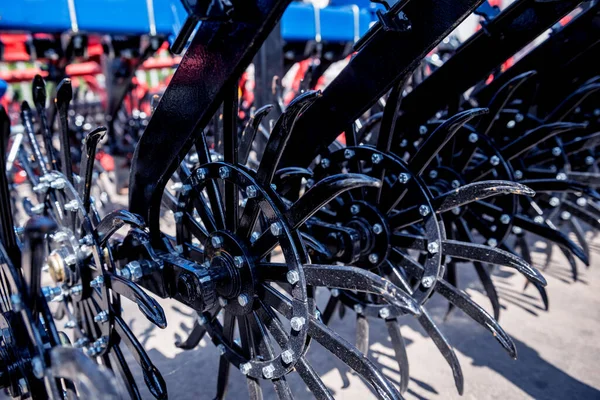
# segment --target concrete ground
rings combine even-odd
[[[600,240],[596,239],[597,246],[592,248],[592,266],[588,270],[580,264],[580,281],[572,283],[568,266],[561,252],[555,251],[553,261],[545,272],[550,302],[550,312],[545,312],[536,291],[530,287],[523,293],[524,278],[506,269],[497,270],[494,277],[500,297],[502,308],[500,323],[512,337],[518,350],[518,360],[512,360],[488,332],[460,312],[454,312],[446,323],[442,320],[448,304],[439,296],[432,299],[426,306],[455,349],[463,370],[465,381],[464,399],[600,399],[600,344],[598,333],[600,329]],[[138,313],[135,306],[127,305],[124,314],[167,381],[170,399],[209,399],[215,396],[219,354],[205,338],[197,349],[182,352],[174,346],[175,337],[185,338],[193,323],[193,314],[179,304],[165,302],[165,308],[170,325],[164,330],[151,327]],[[407,342],[411,379],[406,399],[458,399],[450,369],[431,341],[413,318],[404,317],[402,330]],[[309,351],[309,360],[337,399],[366,399],[375,397],[368,386],[327,351],[314,344]],[[373,321],[370,331],[369,357],[390,379],[398,379],[399,375],[386,329],[380,321]],[[482,293],[472,267],[464,263],[458,279],[462,288],[489,311],[489,302]],[[243,377],[237,369],[232,369],[227,399],[246,399],[247,392]],[[347,312],[345,319],[334,318],[330,326],[353,343],[354,334],[354,312]],[[313,398],[295,373],[289,379],[296,399]],[[265,398],[276,398],[270,384],[263,383]],[[136,374],[145,398],[151,398],[137,369]],[[543,264],[542,256],[537,252],[534,261],[539,265]],[[539,241],[536,245],[539,250],[546,245]]]

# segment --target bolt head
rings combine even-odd
[[[293,360],[294,352],[290,349],[288,349],[281,353],[281,356],[282,360],[285,364],[289,364],[293,362]]]
[[[270,364],[262,368],[262,370],[263,376],[267,379],[272,379],[274,375],[275,369],[273,365]]]
[[[253,232],[251,235],[251,242],[255,242],[260,236],[261,235],[257,232]]]
[[[431,170],[429,174],[429,176],[432,180],[433,179],[437,178],[438,174],[439,173],[435,170]]]
[[[369,262],[373,264],[377,264],[379,261],[379,256],[377,254],[373,253],[370,253],[368,257]]]
[[[213,236],[211,239],[211,243],[214,248],[218,249],[222,247],[223,243],[223,239],[219,236]]]
[[[410,176],[406,173],[400,173],[398,177],[398,182],[400,182],[402,184],[406,184],[410,178]]]
[[[355,204],[350,207],[350,212],[354,215],[358,214],[360,211],[360,206],[356,204]]]
[[[179,211],[173,214],[175,222],[178,223],[180,223],[182,221],[183,217],[183,212]]]
[[[375,164],[379,164],[382,160],[383,162],[383,156],[380,154],[376,154],[378,153],[371,155],[371,159],[374,165]]]
[[[251,372],[252,367],[253,366],[249,363],[245,363],[240,365],[240,370],[242,374],[246,375]]]
[[[230,174],[230,171],[228,167],[223,166],[219,168],[219,176],[222,178],[220,179],[225,179],[229,178]]]
[[[270,230],[273,236],[278,237],[282,235],[283,233],[283,227],[281,223],[279,222],[275,222],[270,225]]]
[[[207,170],[203,168],[199,168],[196,172],[196,176],[198,179],[199,180],[205,180],[207,175]]]
[[[562,172],[557,174],[556,179],[560,181],[567,180],[567,175],[564,173]]]
[[[54,189],[59,189],[59,190],[64,188],[66,183],[64,179],[62,178],[58,178],[50,183],[50,186]]]
[[[226,349],[224,345],[223,344],[219,344],[218,346],[217,344],[217,349],[219,353],[221,356],[225,354],[226,353]]]
[[[478,140],[478,134],[476,133],[471,133],[468,138],[469,142],[474,143],[476,143]]]
[[[419,134],[421,135],[425,135],[428,131],[427,127],[425,125],[421,125],[419,128]]]
[[[510,216],[506,214],[502,214],[500,218],[500,222],[503,224],[509,224],[511,220]]]
[[[567,211],[563,211],[561,214],[561,219],[565,220],[569,220],[571,217],[571,213]]]
[[[585,164],[588,165],[593,165],[595,160],[594,161],[594,157],[590,156],[587,156],[585,159]]]
[[[198,314],[197,320],[199,324],[199,325],[203,325],[207,323],[207,320],[205,316],[201,314],[199,316]]]
[[[35,214],[42,214],[45,208],[45,206],[43,203],[39,203],[41,204],[36,205],[31,208],[31,211]]]
[[[350,159],[354,157],[355,153],[353,150],[349,149],[345,149],[344,152],[344,156],[346,159]]]
[[[253,198],[257,197],[258,193],[257,188],[253,185],[251,185],[246,188],[246,194],[248,198]]]
[[[98,323],[104,323],[108,321],[109,316],[107,310],[99,312],[94,318],[94,321]]]
[[[339,290],[339,289],[334,288],[330,290],[332,298],[333,297],[338,297],[340,293]]]
[[[296,284],[299,280],[300,279],[299,274],[297,271],[293,270],[287,272],[286,276],[288,283],[290,283],[292,285]]]
[[[576,202],[580,207],[585,207],[587,205],[587,201],[586,198],[582,197],[579,197]]]
[[[560,199],[556,197],[551,197],[549,201],[549,204],[553,207],[557,207],[560,203]]]
[[[403,148],[407,147],[408,143],[409,142],[405,139],[402,139],[400,145],[401,148]]]
[[[421,283],[425,288],[430,288],[433,284],[435,282],[435,278],[431,276],[427,276],[422,278]]]
[[[495,155],[491,157],[490,160],[491,165],[495,166],[499,165],[500,161],[499,157]]]
[[[552,155],[556,157],[560,156],[562,152],[560,147],[555,147],[553,148],[552,149]]]
[[[455,215],[459,215],[461,211],[461,208],[460,207],[456,207],[452,209],[452,213]]]
[[[435,254],[439,252],[439,244],[436,242],[432,242],[428,243],[427,249],[430,254]]]
[[[544,218],[541,216],[537,216],[534,218],[534,222],[539,223],[537,224],[542,224],[544,222]]]
[[[82,291],[82,286],[80,285],[74,285],[70,290],[71,295],[76,295],[74,296],[81,295]]]
[[[79,206],[79,204],[77,200],[72,200],[68,202],[64,205],[65,212],[66,211],[71,212],[75,212],[78,210]]]
[[[511,129],[515,127],[516,123],[514,120],[510,120],[510,122],[509,120],[506,126],[509,129]]]
[[[461,186],[460,181],[456,180],[452,180],[451,185],[451,186],[453,189],[457,189]]]
[[[389,318],[390,314],[390,312],[388,308],[386,307],[383,308],[379,310],[379,316],[384,319],[385,319]]]
[[[304,326],[306,322],[305,318],[303,317],[293,317],[290,321],[291,326],[294,331],[300,331]]]
[[[330,166],[330,162],[329,159],[325,158],[323,158],[320,163],[320,165],[324,168],[328,168]]]
[[[218,300],[220,306],[222,307],[226,307],[228,303],[227,299],[223,298],[224,297],[219,297]]]
[[[90,286],[94,288],[98,288],[103,286],[104,284],[104,280],[103,276],[99,276],[95,278],[90,282]]]
[[[360,304],[355,304],[353,307],[354,311],[358,314],[362,314],[363,312],[363,306]]]
[[[514,234],[517,234],[518,235],[522,233],[522,231],[523,233],[522,228],[521,228],[517,226],[513,226],[512,230]]]
[[[426,205],[421,205],[419,208],[419,212],[421,216],[426,216],[430,214],[430,208]]]
[[[487,243],[490,247],[494,247],[493,248],[497,246],[497,244],[498,244],[496,239],[494,238],[489,238],[487,242]]]
[[[373,225],[372,229],[375,235],[378,235],[382,233],[383,232],[383,228],[381,224],[380,224],[377,223]]]
[[[45,183],[46,182],[42,182],[38,184],[34,186],[33,186],[32,190],[36,193],[45,193],[48,189],[50,187],[49,184]]]
[[[518,170],[517,169],[514,173],[515,178],[518,180],[522,179],[523,178],[523,174],[522,171]]]
[[[518,122],[522,122],[524,119],[524,117],[521,113],[517,113],[515,116],[515,121]]]
[[[239,269],[243,268],[245,263],[244,258],[245,257],[239,256],[235,256],[234,259],[234,263],[235,267]]]
[[[64,328],[67,329],[71,329],[75,328],[76,324],[76,321],[72,320],[68,320],[64,325]]]
[[[140,280],[143,276],[143,272],[141,264],[137,261],[131,261],[123,268],[129,270],[130,281],[136,282]]]
[[[244,307],[248,304],[249,300],[248,296],[245,294],[240,294],[237,299],[240,306]]]

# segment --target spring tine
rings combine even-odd
[[[477,116],[484,114],[489,111],[485,108],[474,108],[456,114],[442,123],[425,141],[419,148],[417,152],[409,161],[410,169],[420,176],[423,172],[438,153],[462,126]]]
[[[600,200],[600,193],[592,189],[588,185],[572,180],[542,179],[527,179],[520,182],[536,192],[582,192],[591,197],[597,200]]]
[[[248,159],[252,146],[261,123],[264,117],[272,110],[274,106],[269,104],[258,109],[251,117],[244,129],[242,133],[239,145],[238,156],[240,165],[245,165],[248,161]]]
[[[549,114],[546,119],[548,121],[561,121],[565,118],[583,102],[587,97],[600,90],[600,83],[593,83],[582,86],[570,95]]]
[[[56,156],[56,151],[52,143],[52,131],[48,122],[46,111],[46,90],[45,83],[42,77],[36,74],[33,80],[32,87],[32,96],[41,124],[41,132],[44,142],[47,157],[50,162],[51,166],[54,170],[58,170],[58,164]]]
[[[372,131],[374,127],[382,121],[383,116],[383,112],[378,112],[368,117],[368,119],[364,122],[362,126],[357,133],[357,145],[361,143],[365,139],[365,135]]]
[[[579,244],[582,248],[583,252],[585,253],[588,258],[590,258],[590,250],[587,241],[585,237],[585,233],[582,227],[577,218],[569,218],[567,221],[571,228],[571,230],[575,235]]]
[[[238,319],[238,325],[239,329],[242,348],[245,352],[248,357],[254,356],[255,354],[254,348],[249,343],[253,343],[252,334],[249,328],[247,321],[246,316],[239,316]],[[260,386],[260,382],[256,379],[251,377],[246,376],[246,380],[250,399],[257,400],[262,400],[262,390]]]
[[[593,213],[589,212],[586,208],[578,206],[578,205],[568,200],[566,200],[561,203],[562,205],[562,209],[569,212],[573,216],[578,218],[595,229],[600,229],[600,221]]]
[[[63,378],[75,383],[78,391],[79,398],[86,399],[98,398],[118,400],[122,398],[121,394],[117,391],[117,384],[107,369],[99,366],[91,359],[86,356],[81,350],[73,347],[57,346],[50,349],[50,372],[54,377]]]
[[[144,221],[137,215],[125,210],[116,210],[106,215],[99,224],[95,227],[95,236],[99,238],[100,240],[99,246],[102,247],[106,244],[109,238],[117,231],[126,224],[144,231],[145,227]]]
[[[432,202],[432,206],[437,214],[449,211],[457,207],[493,196],[507,194],[511,194],[531,196],[535,195],[535,192],[523,184],[507,181],[483,181],[468,184],[435,197]],[[389,223],[395,230],[421,221],[423,218],[420,214],[418,205],[408,207],[390,217]]]
[[[295,202],[285,214],[292,228],[296,229],[325,205],[342,193],[349,190],[361,187],[380,187],[381,184],[379,180],[359,174],[339,174],[337,175],[329,176],[321,180],[308,190],[300,199]]]
[[[538,224],[529,218],[521,215],[515,215],[513,222],[516,225],[527,231],[554,242],[561,246],[561,249],[565,248],[572,252],[577,257],[586,265],[588,265],[589,261],[582,249],[573,242],[565,235],[561,232],[544,225]]]
[[[114,344],[109,355],[112,359],[113,363],[117,368],[124,382],[131,400],[142,400],[141,394],[125,358],[119,346]]]
[[[586,128],[587,124],[564,122],[555,122],[542,125],[526,132],[526,133],[505,146],[501,150],[502,155],[508,160],[513,160],[543,141],[562,133]]]
[[[68,125],[68,114],[69,104],[73,97],[73,92],[70,78],[66,78],[61,81],[56,90],[56,94],[55,103],[59,117],[60,125],[60,137],[59,135],[61,149],[60,149],[62,173],[63,173],[69,182],[73,183],[73,176]]]
[[[456,263],[450,262],[447,267],[446,277],[446,281],[451,285],[458,288],[458,283],[457,268]],[[452,302],[448,302],[448,307],[445,315],[444,316],[444,321],[447,321],[450,316],[454,310],[455,306]]]
[[[328,325],[334,312],[336,308],[340,303],[340,302],[339,298],[332,295],[329,299],[325,309],[321,315],[323,323],[327,324]]]
[[[143,315],[151,322],[162,329],[166,328],[167,323],[164,311],[160,305],[154,298],[150,296],[137,285],[130,281],[122,278],[111,273],[104,274],[104,277],[109,279],[110,288],[117,293],[127,298],[138,305],[139,308]]]
[[[399,82],[395,83],[387,99],[382,118],[378,136],[376,148],[383,152],[389,152],[391,147],[392,142],[401,103],[403,89],[405,85],[405,80],[400,80]],[[384,170],[381,178],[383,178]]]
[[[237,164],[238,160],[238,131],[237,127],[238,111],[238,86],[237,81],[227,91],[223,105],[223,127],[222,136],[224,151],[223,149],[224,160],[226,163]],[[224,192],[226,226],[235,231],[237,227],[239,214],[238,210],[239,204],[239,192],[233,182],[225,181],[224,186]]]
[[[221,355],[219,362],[218,376],[217,385],[217,393],[215,399],[223,399],[227,392],[228,383],[230,375],[230,364],[229,360],[225,357]],[[233,314],[225,314],[224,318],[223,331],[223,337],[229,342],[233,341],[234,330],[235,326],[235,318]]]
[[[283,167],[285,168],[278,169],[275,174],[274,182],[277,183],[285,182],[289,180],[303,178],[307,179],[312,177],[313,175],[312,171],[308,169],[299,167]]]
[[[529,71],[516,76],[504,84],[494,95],[487,106],[490,112],[482,117],[477,125],[477,131],[484,135],[488,134],[497,116],[510,100],[515,92],[522,84],[536,75],[537,71]]]
[[[116,315],[114,317],[114,327],[116,332],[125,343],[133,356],[141,367],[147,387],[155,398],[160,399],[167,399],[167,389],[166,384],[162,376],[156,367],[152,363],[146,352],[133,333],[120,316]]]
[[[330,392],[324,384],[317,373],[313,369],[304,356],[301,356],[295,366],[296,370],[316,399],[321,400],[332,400],[334,399]],[[256,311],[266,322],[266,326],[280,346],[281,348],[288,342],[289,338],[283,326],[278,318],[269,307],[259,300],[261,305],[261,307]]]
[[[33,123],[33,118],[31,110],[29,105],[25,100],[21,106],[21,118],[24,128],[26,134],[30,143],[31,148],[34,161],[38,164],[41,171],[44,176],[48,172],[45,161],[35,135],[35,131]]]
[[[591,186],[596,187],[600,186],[600,174],[591,172],[582,172],[572,171],[567,173],[567,180],[574,180],[582,184],[586,184]]]
[[[16,266],[20,265],[20,251],[14,229],[14,224],[11,203],[11,197],[9,189],[9,185],[7,177],[5,153],[7,149],[8,140],[10,135],[10,120],[3,106],[0,105],[0,221],[3,221],[0,225],[0,240],[13,264]]]
[[[200,342],[206,333],[206,329],[196,321],[194,321],[194,324],[190,333],[187,339],[182,342],[178,341],[174,344],[178,348],[187,350],[195,348]]]
[[[263,184],[270,184],[277,169],[281,157],[285,149],[294,127],[296,121],[301,114],[321,96],[320,91],[310,91],[304,93],[293,100],[277,121],[270,136],[264,151],[260,165],[257,172],[257,181]]]
[[[483,262],[513,268],[517,270],[529,279],[546,287],[547,282],[541,274],[522,259],[506,251],[500,249],[474,243],[454,241],[455,240],[445,240],[441,242],[443,254],[455,258]]]
[[[576,262],[572,254],[566,249],[562,247],[560,247],[561,252],[562,251],[570,266],[572,275],[573,281],[577,282],[578,280],[578,270]]]
[[[395,357],[399,367],[400,377],[399,388],[401,394],[404,394],[407,390],[409,382],[409,363],[406,348],[406,344],[402,335],[399,323],[396,318],[386,320],[386,324],[395,353]]]
[[[79,193],[83,201],[85,211],[89,213],[91,201],[91,191],[93,170],[98,142],[103,138],[107,131],[107,127],[98,127],[87,135],[83,142],[83,146],[82,157],[80,167],[80,176],[82,179],[79,189]]]
[[[367,318],[361,314],[356,314],[356,349],[366,356],[368,356],[369,344],[369,324]]]
[[[322,244],[322,242],[311,236],[303,232],[301,234],[303,241],[307,248],[315,253],[319,254],[319,257],[324,257],[329,260],[332,256],[331,252]]]
[[[225,215],[224,204],[222,200],[220,191],[215,181],[212,180],[205,185],[215,222],[219,230],[225,228]],[[203,131],[197,138],[195,146],[199,158],[200,164],[206,164],[212,162],[205,134]]]

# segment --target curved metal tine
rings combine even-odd
[[[513,160],[528,151],[535,146],[542,142],[559,134],[575,130],[587,128],[587,124],[582,123],[560,122],[554,122],[539,126],[526,132],[526,133],[505,146],[501,149],[501,153],[507,161]]]
[[[247,164],[251,149],[260,125],[264,117],[272,110],[274,106],[269,104],[260,108],[251,116],[242,133],[238,149],[239,164],[243,165]]]
[[[322,244],[322,242],[311,236],[303,232],[301,234],[305,246],[313,251],[323,257],[330,259],[332,256],[331,252]]]
[[[517,89],[525,82],[536,75],[537,71],[529,71],[514,77],[504,84],[494,95],[487,106],[490,111],[488,114],[482,117],[477,125],[477,131],[482,134],[487,135],[492,127],[496,117],[509,101]]]
[[[39,118],[40,118],[41,132],[44,142],[47,158],[49,161],[51,166],[54,170],[58,170],[58,163],[56,157],[56,151],[52,143],[52,131],[47,119],[46,110],[46,89],[44,79],[37,73],[33,80],[32,87],[32,96]]]
[[[141,230],[145,230],[145,222],[137,215],[125,210],[117,210],[107,214],[97,226],[94,231],[95,236],[99,238],[100,242],[98,246],[102,247],[106,244],[109,238],[117,231],[126,224]]]
[[[199,239],[201,243],[205,242],[208,236],[208,231],[198,223],[192,215],[188,212],[184,212],[182,218],[182,222],[190,231],[194,236]],[[215,225],[206,225],[208,230],[215,231]],[[210,220],[214,223],[214,220],[206,218]],[[201,213],[198,214],[202,215]]]
[[[567,221],[571,228],[571,230],[575,235],[579,244],[584,252],[589,259],[590,257],[590,250],[587,241],[585,237],[585,233],[582,227],[577,218],[569,218]]]
[[[596,200],[600,200],[600,193],[583,183],[572,180],[558,180],[553,178],[551,179],[529,179],[520,181],[520,183],[527,186],[536,192],[581,192]]]
[[[33,160],[39,167],[44,176],[48,171],[45,160],[43,156],[37,140],[35,136],[35,131],[33,123],[33,116],[29,105],[27,101],[23,101],[21,107],[21,118],[24,128],[26,134],[30,144],[32,152]]]
[[[510,194],[534,196],[535,192],[526,186],[519,183],[508,181],[495,181],[491,180],[471,183],[437,196],[432,200],[432,206],[437,214],[449,211],[457,207],[490,197],[498,195]],[[423,216],[419,213],[419,205],[408,207],[390,217],[389,222],[390,226],[397,229],[416,223],[423,220]]]
[[[447,267],[445,278],[448,283],[454,287],[458,288],[458,283],[457,268],[456,263],[450,262]],[[445,315],[444,316],[444,322],[448,320],[455,308],[454,304],[448,301],[448,307]]]
[[[275,357],[275,352],[270,340],[269,333],[255,311],[251,315],[247,316],[248,325],[252,331],[252,334],[254,341],[255,350],[257,354],[266,358],[271,359]],[[279,399],[293,400],[293,396],[289,385],[284,375],[280,378],[271,380],[274,386],[275,391]]]
[[[200,342],[206,333],[206,329],[198,321],[198,319],[195,319],[192,329],[188,337],[184,342],[176,341],[175,346],[182,349],[187,350],[195,348]],[[211,311],[211,320],[215,316],[217,311]]]
[[[353,290],[368,293],[372,293],[382,297],[390,304],[406,312],[413,314],[418,314],[419,308],[417,304],[410,295],[387,280],[372,272],[360,268],[345,266],[329,265],[305,264],[303,267],[304,277],[308,286],[334,288],[345,290]],[[288,267],[284,264],[268,263],[258,263],[259,272],[264,280],[271,281],[285,281],[285,275]]]
[[[142,398],[141,394],[125,358],[118,344],[116,345],[112,345],[111,350],[109,353],[109,357],[112,359],[112,363],[116,366],[131,399],[132,400],[141,400]]]
[[[340,174],[329,176],[319,181],[313,186],[286,211],[285,215],[290,223],[292,229],[296,229],[323,207],[325,205],[342,193],[356,188],[365,187],[382,187],[379,180],[360,174],[351,174]]]
[[[524,233],[519,233],[521,234],[516,235],[516,246],[520,248],[522,256],[526,262],[532,264],[532,259],[530,249],[528,244]],[[549,304],[548,297],[546,291],[544,287],[535,283],[533,283],[534,286],[539,293],[544,305],[546,312],[549,308]],[[501,246],[504,250],[509,251],[514,254],[516,253],[514,249],[510,248],[505,242]],[[526,290],[531,281],[527,280],[524,286],[523,290]]]
[[[240,335],[241,345],[248,358],[256,356],[254,347],[252,345],[254,342],[250,328],[249,328],[246,316],[238,316],[238,327]],[[263,396],[259,380],[252,377],[246,376],[246,380],[248,388],[249,396],[251,400],[262,400]]]
[[[328,325],[337,307],[340,303],[340,301],[338,297],[331,295],[324,310],[321,315],[321,318],[323,322],[327,325]]]
[[[301,356],[295,366],[296,370],[314,396],[318,399],[326,399],[333,400],[333,397],[318,375],[313,369],[304,356]],[[284,347],[289,338],[280,320],[271,309],[260,300],[260,306],[255,312],[265,321],[265,325],[274,338],[278,343],[280,347]]]
[[[364,315],[357,313],[356,316],[356,349],[368,357],[369,347],[369,323],[367,319]]]
[[[460,128],[477,116],[484,114],[489,111],[485,108],[474,108],[456,114],[445,121],[436,129],[432,133],[419,148],[416,153],[409,161],[409,167],[414,174],[421,175],[435,157]]]
[[[383,117],[383,112],[377,112],[369,117],[358,130],[356,137],[359,144],[364,141],[367,134],[371,132],[373,128],[376,124],[380,123]]]
[[[491,332],[494,337],[509,354],[512,358],[516,358],[516,349],[514,343],[506,333],[490,315],[482,308],[474,302],[463,292],[451,285],[443,279],[438,279],[434,290],[443,296],[468,315],[476,322]],[[398,250],[394,249],[391,254],[393,258],[401,262],[407,273],[413,276],[420,277],[425,269],[418,263]]]
[[[561,121],[565,118],[583,102],[588,97],[599,90],[600,90],[600,83],[590,83],[582,86],[570,95],[560,104],[546,117],[546,121]]]
[[[59,117],[60,125],[60,134],[59,136],[61,149],[60,150],[62,172],[69,182],[73,184],[73,176],[68,125],[68,114],[69,104],[73,97],[73,92],[70,78],[65,78],[57,85],[55,103]]]
[[[116,400],[122,398],[121,394],[116,390],[117,386],[115,380],[107,369],[97,364],[78,349],[71,347],[62,346],[52,347],[50,353],[51,365],[50,372],[53,376],[66,379],[75,383],[81,398],[95,398],[112,399]]]
[[[600,229],[600,220],[592,213],[588,211],[585,207],[581,207],[574,203],[568,200],[566,200],[561,203],[562,205],[562,209],[572,214],[572,216],[577,218],[581,220],[592,227],[597,230]],[[589,252],[588,257],[589,259]]]
[[[379,397],[383,399],[402,399],[401,395],[392,384],[388,381],[377,367],[354,347],[343,338],[324,324],[310,315],[308,332],[310,337],[316,341],[351,368],[362,377],[376,390]],[[289,319],[292,315],[292,306],[289,300],[280,293],[271,287],[263,284],[262,286],[265,295],[263,301],[268,305]]]
[[[114,317],[114,328],[116,332],[127,346],[135,359],[141,367],[147,387],[155,398],[160,399],[167,399],[167,389],[166,384],[162,376],[156,367],[152,363],[146,352],[133,333],[120,316],[116,315]]]
[[[155,325],[163,329],[167,327],[167,320],[163,309],[158,302],[144,291],[136,284],[128,280],[122,278],[111,273],[107,273],[103,276],[109,280],[108,285],[112,290],[130,300],[138,305],[139,309],[146,318]]]
[[[91,201],[91,193],[93,170],[98,142],[103,138],[107,131],[106,127],[101,126],[95,129],[87,135],[83,141],[83,146],[82,157],[80,165],[80,176],[82,179],[78,191],[83,201],[84,208],[86,212],[89,212]]]
[[[582,249],[561,232],[546,225],[538,224],[534,220],[522,215],[518,214],[514,216],[513,224],[527,231],[554,242],[560,246],[568,249],[583,262],[588,265],[589,261]],[[498,218],[502,215],[503,210],[493,205],[486,202],[480,201],[471,204],[470,208],[475,209],[480,213],[485,213]],[[482,224],[475,227],[482,233],[481,229],[489,229]],[[476,223],[478,216],[472,210],[468,210],[474,217]]]
[[[216,182],[212,180],[206,182],[206,190],[216,225],[218,229],[224,229],[225,225],[225,211],[219,188]],[[195,147],[198,155],[200,164],[207,164],[212,162],[207,142],[206,141],[205,132],[202,132],[196,139]]]
[[[578,280],[578,270],[576,262],[572,254],[566,249],[562,247],[560,247],[560,249],[564,255],[568,262],[571,269],[571,270],[573,281],[577,282]]]
[[[582,172],[572,171],[567,173],[567,179],[576,181],[580,183],[589,185],[593,187],[597,187],[600,186],[600,174],[592,172]]]
[[[9,186],[6,168],[6,160],[5,156],[10,134],[10,120],[3,106],[0,105],[0,221],[3,221],[0,225],[0,243],[5,246],[5,250],[13,265],[19,267],[21,260],[21,256],[19,247],[14,229],[14,224]]]
[[[428,311],[422,305],[421,309],[421,313],[417,318],[419,323],[430,337],[452,370],[456,388],[459,394],[462,395],[464,387],[464,379],[461,367],[458,359],[452,347],[434,322]],[[400,286],[406,290],[410,290],[410,286],[397,268],[390,262],[388,262],[396,279]]]
[[[408,356],[406,350],[406,344],[401,332],[400,326],[397,319],[393,318],[385,321],[395,354],[395,358],[398,364],[400,376],[399,388],[401,393],[403,394],[407,391],[410,378]]]
[[[270,185],[277,170],[281,157],[292,134],[295,123],[300,114],[310,106],[314,101],[320,97],[320,92],[316,91],[310,91],[302,94],[294,99],[289,105],[282,115],[278,119],[270,135],[256,174],[257,181],[263,185]],[[239,222],[238,236],[245,238],[250,236],[258,217],[259,213],[258,202],[254,201],[248,201]]]
[[[230,373],[230,364],[229,360],[225,356],[221,356],[219,360],[219,364],[217,386],[217,393],[215,399],[222,399],[225,397],[227,390]],[[230,341],[228,342],[233,342],[234,331],[235,329],[235,316],[229,313],[225,313],[224,317],[223,330],[223,335],[224,339]]]
[[[581,152],[586,152],[590,149],[597,147],[600,143],[600,132],[594,132],[594,133],[587,135],[583,137],[577,137],[573,139],[566,142],[563,146],[564,152],[568,155],[574,155]],[[551,154],[551,152],[546,152]]]

